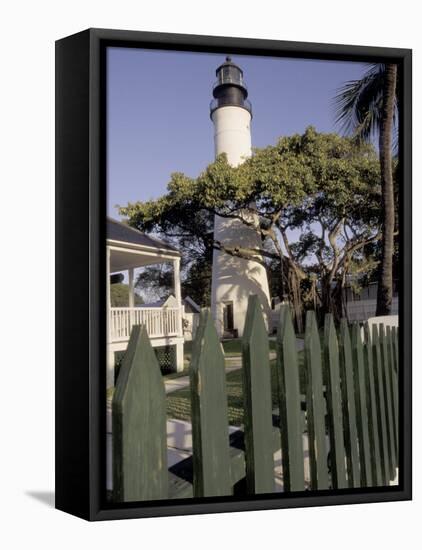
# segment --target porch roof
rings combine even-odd
[[[172,246],[158,239],[145,234],[118,221],[111,218],[107,218],[107,245],[110,250],[110,273],[113,273],[129,269],[166,262],[180,258],[180,253]]]
[[[131,227],[126,224],[111,218],[107,218],[107,239],[109,240],[140,245],[161,250],[163,249],[177,252],[176,249],[167,243],[158,239],[145,234],[136,229]]]

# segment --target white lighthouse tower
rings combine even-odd
[[[267,320],[270,307],[268,279],[265,268],[257,261],[235,257],[221,250],[214,250],[213,255],[211,300],[212,313],[220,337],[242,336],[243,332],[249,295],[257,294]],[[252,116],[251,104],[247,99],[248,93],[243,77],[243,71],[227,57],[225,62],[216,70],[217,80],[213,88],[213,100],[210,106],[210,115],[214,125],[215,156],[226,152],[228,162],[233,166],[238,165],[251,155],[251,132],[250,127]],[[254,228],[244,224],[241,220],[222,218],[215,215],[214,224],[214,239],[229,247],[240,246],[253,249],[262,248],[260,235]],[[241,213],[248,216],[248,221],[258,225],[258,219],[249,214]]]

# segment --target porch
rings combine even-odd
[[[173,369],[179,371],[183,369],[183,334],[180,271],[180,253],[168,244],[144,234],[116,220],[108,219],[107,230],[107,309],[108,313],[107,324],[107,387],[114,386],[115,353],[126,350],[133,325],[142,324],[146,327],[152,346],[166,348],[170,346],[174,349],[174,362]],[[135,306],[135,270],[144,266],[171,263],[173,267],[173,289],[174,299],[171,306],[157,307],[151,307]],[[111,275],[125,273],[129,288],[128,307],[111,307]]]
[[[139,306],[141,307],[110,307],[110,330],[112,343],[123,342],[128,342],[132,327],[141,324],[145,325],[149,336],[151,340],[153,339],[179,336],[181,332],[180,321],[180,308],[175,307],[157,307],[151,308]]]

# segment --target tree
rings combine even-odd
[[[189,269],[185,271],[184,277],[182,283],[182,295],[185,297],[190,296],[196,303],[202,307],[210,307],[211,299],[211,286],[212,264],[212,254],[209,254],[198,258],[193,262],[191,262]]]
[[[135,282],[135,287],[142,296],[145,303],[150,303],[158,300],[165,299],[172,293],[174,293],[173,278],[173,272],[171,267],[167,264],[159,264],[144,267],[139,273]]]
[[[182,293],[184,297],[189,296],[197,303],[203,307],[208,307],[210,303],[212,258],[213,248],[213,216],[207,211],[201,208],[195,197],[189,196],[190,190],[194,181],[179,173],[171,175],[171,180],[168,186],[168,193],[156,200],[132,203],[120,208],[120,214],[128,217],[130,225],[144,232],[156,234],[180,250],[186,252],[182,257],[181,263],[182,287]],[[165,268],[159,268],[160,276],[157,280],[157,270],[153,268],[147,268],[143,279],[139,278],[137,285],[141,289],[143,284],[150,285],[161,285],[167,293],[172,292],[172,284]]]
[[[129,286],[126,284],[120,282],[115,284],[111,284],[110,289],[110,295],[111,307],[128,307],[129,303]],[[135,305],[141,305],[143,302],[142,297],[135,293]]]
[[[393,289],[393,265],[395,221],[392,150],[394,120],[397,115],[397,64],[376,64],[371,66],[361,80],[347,82],[336,97],[337,111],[337,120],[347,132],[352,131],[358,139],[368,140],[377,133],[379,137],[379,155],[382,197],[381,223],[382,227],[382,257],[379,271],[376,315],[387,315],[391,313],[391,309]]]
[[[185,264],[183,270],[183,279],[181,283],[181,291],[184,298],[188,296],[193,299],[196,303],[202,307],[210,307],[211,283],[212,257],[199,257],[193,261],[192,258],[187,265]],[[144,267],[136,279],[135,286],[142,296],[145,303],[147,303],[167,298],[170,294],[174,294],[174,286],[173,271],[172,267],[165,264]]]
[[[129,217],[129,223],[144,231],[150,230],[174,235],[183,228],[184,243],[191,245],[205,240],[208,246],[231,255],[256,261],[266,266],[270,263],[273,276],[275,266],[279,268],[280,287],[285,287],[294,311],[298,329],[302,331],[303,293],[311,288],[325,312],[333,309],[332,295],[334,286],[343,284],[348,272],[358,263],[367,244],[380,238],[377,215],[379,206],[379,165],[373,148],[366,144],[356,144],[351,138],[342,138],[335,134],[320,134],[310,127],[304,134],[281,138],[276,145],[254,150],[253,156],[237,167],[229,166],[225,155],[221,155],[196,178],[189,178],[179,173],[172,175],[167,194],[156,201],[140,202],[121,209],[121,213]],[[261,245],[256,248],[248,248],[241,245],[229,246],[212,238],[212,220],[215,215],[225,218],[235,218],[259,234]],[[203,223],[200,227],[190,221],[187,228],[185,216]],[[192,249],[186,248],[186,256],[190,255]]]

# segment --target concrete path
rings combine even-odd
[[[167,422],[167,444],[168,450],[167,454],[168,460],[168,467],[169,467],[192,455],[192,428],[190,422],[174,419],[169,419]],[[229,433],[233,433],[240,428],[229,426]]]
[[[167,454],[168,460],[168,468],[192,455],[192,441],[191,424],[188,422],[172,419],[167,421],[167,440],[168,450]],[[282,463],[281,448],[274,453],[274,477],[275,483],[274,492],[278,492],[283,491],[283,482]],[[309,462],[308,437],[304,433],[303,438],[304,462],[306,488],[309,486]],[[239,427],[229,426],[229,434],[239,430]]]
[[[192,455],[192,428],[189,422],[173,419],[167,420],[167,459],[169,468],[182,460]],[[281,448],[274,453],[274,473],[275,485],[274,492],[279,492],[283,491],[283,477]],[[303,440],[305,487],[309,489],[310,483],[309,454],[309,443],[307,433],[303,433]],[[107,489],[112,491],[112,434],[107,432]],[[396,470],[396,478],[388,484],[392,485],[398,485],[398,470]],[[239,427],[229,426],[229,434],[239,430]],[[327,449],[329,446],[329,440],[327,435]]]

